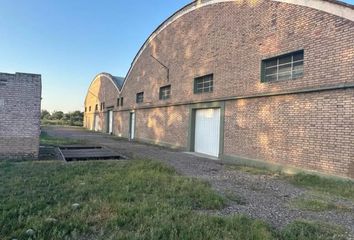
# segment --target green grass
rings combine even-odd
[[[209,239],[226,238],[231,235],[234,239],[273,239],[273,232],[265,223],[240,216],[229,218],[213,217],[195,213],[195,210],[219,209],[224,206],[225,200],[214,192],[207,183],[177,175],[173,170],[158,163],[147,161],[134,161],[129,163],[125,162],[93,162],[66,164],[53,162],[37,163],[0,163],[0,179],[2,183],[0,190],[1,199],[0,222],[1,230],[0,239],[11,238],[26,239],[25,231],[30,228],[35,230],[36,239],[76,239],[83,236],[96,239]],[[79,203],[80,207],[76,210],[72,209],[72,203]],[[56,219],[55,223],[46,221],[49,217]]]
[[[280,172],[276,171],[268,170],[270,169],[260,167],[256,167],[240,165],[228,165],[227,164],[226,169],[231,170],[235,170],[243,172],[254,175],[275,175],[275,176],[280,174]]]
[[[224,195],[229,201],[234,202],[239,205],[243,205],[247,204],[246,200],[238,195],[231,191],[227,191]]]
[[[54,125],[57,126],[72,126],[81,127],[83,126],[83,122],[78,121],[62,120],[55,120],[41,119],[41,125],[48,126]]]
[[[174,170],[154,161],[130,161],[78,162],[67,164],[60,162],[0,162],[0,224],[1,228],[0,239],[30,239],[26,234],[26,229],[34,229],[34,239],[187,239],[297,239],[293,236],[304,236],[298,239],[326,239],[322,236],[329,236],[337,234],[338,229],[329,227],[323,233],[321,228],[312,227],[312,223],[305,223],[295,226],[291,225],[282,232],[276,231],[263,222],[242,216],[222,217],[209,215],[203,210],[217,210],[224,207],[227,200],[215,193],[207,183],[178,175]],[[72,208],[74,203],[80,204],[79,208]]]
[[[69,145],[82,144],[86,142],[83,140],[79,140],[67,138],[54,137],[49,135],[44,131],[42,131],[40,137],[40,144],[43,145],[57,146],[64,145]]]
[[[316,239],[329,240],[343,240],[348,239],[344,233],[344,229],[331,225],[318,222],[304,221],[300,221],[296,221],[288,225],[283,231],[282,235],[283,239],[290,240]]]
[[[310,199],[302,198],[298,198],[291,201],[290,206],[303,210],[313,211],[317,212],[334,210],[339,211],[352,211],[352,209],[348,208],[349,207],[343,205],[337,204],[328,199],[314,198]]]
[[[289,174],[283,173],[279,171],[274,171],[266,168],[238,165],[231,165],[226,167],[229,170],[235,170],[243,172],[254,175],[267,175],[274,176],[281,179],[285,180],[296,186],[305,188],[309,190],[324,194],[343,197],[350,200],[354,200],[354,181],[328,177],[323,177],[318,175],[305,173]]]
[[[292,175],[287,175],[283,177],[291,183],[297,186],[302,187],[318,192],[336,196],[340,196],[347,199],[354,200],[354,181],[346,180],[331,178],[327,178],[315,175],[308,174],[302,173]]]

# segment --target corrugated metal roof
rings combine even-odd
[[[120,90],[121,90],[124,83],[124,80],[126,80],[122,77],[112,76],[112,79],[116,85],[119,89]]]

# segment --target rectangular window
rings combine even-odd
[[[87,107],[85,107],[85,112],[87,112]]]
[[[171,94],[171,85],[169,85],[167,86],[161,87],[160,90],[159,95],[159,99],[162,100],[169,99]]]
[[[121,106],[123,106],[123,98],[122,96],[120,102]]]
[[[144,99],[144,92],[139,92],[141,93],[137,93],[136,96],[136,103],[143,103]]]
[[[98,111],[98,104],[95,105],[95,110]]]
[[[89,106],[89,112],[91,112],[91,106]]]
[[[304,73],[304,50],[299,51],[272,58],[266,59],[262,61],[262,82],[268,82],[286,80],[293,80],[302,77]]]
[[[199,93],[212,92],[213,90],[213,74],[208,74],[210,75],[207,75],[195,78],[194,81],[194,93]]]
[[[119,108],[120,104],[120,98],[117,98],[117,105]]]
[[[100,108],[100,109],[102,112],[105,108],[105,103],[103,103],[105,102],[101,103]]]

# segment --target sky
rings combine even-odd
[[[83,104],[87,89],[96,74],[103,72],[107,72],[113,75],[125,77],[133,59],[142,45],[155,28],[176,11],[185,5],[192,0],[137,0],[133,1],[119,0],[0,0],[0,72],[14,73],[19,72],[37,73],[42,75],[42,108],[51,111],[56,111],[60,110],[65,112],[83,109]],[[354,0],[348,0],[344,2],[354,4]]]

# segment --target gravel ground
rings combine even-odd
[[[159,160],[173,166],[180,173],[187,176],[199,178],[209,182],[216,191],[226,196],[237,196],[236,202],[231,200],[227,207],[219,211],[209,212],[213,214],[221,215],[244,214],[253,218],[262,219],[278,229],[297,219],[316,220],[339,225],[345,227],[354,239],[354,206],[353,202],[342,200],[332,195],[333,200],[352,209],[349,211],[327,211],[319,212],[305,211],[293,208],[289,206],[289,202],[296,198],[306,196],[311,196],[312,193],[269,175],[253,175],[240,171],[231,169],[218,161],[204,158],[196,155],[172,150],[161,147],[129,142],[104,134],[90,132],[79,128],[51,127],[45,127],[44,129],[49,135],[79,139],[84,139],[91,144],[97,144],[105,146],[118,153],[123,154],[131,158],[138,158]]]

